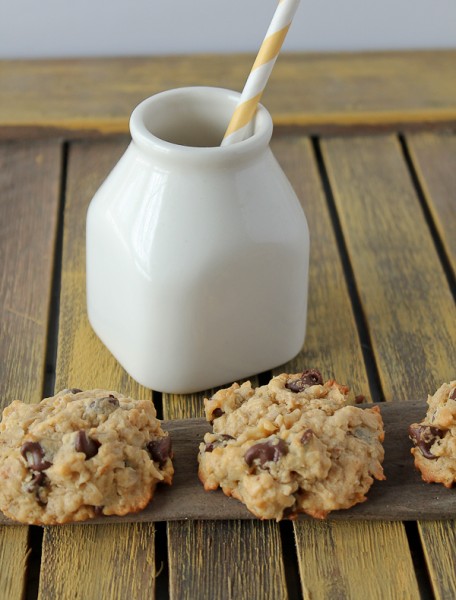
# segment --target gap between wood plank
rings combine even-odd
[[[67,172],[69,145],[66,141],[62,146],[60,187],[59,196],[59,208],[57,226],[52,279],[51,299],[49,311],[48,328],[46,345],[45,372],[43,387],[43,397],[53,396],[55,383],[59,320],[62,261],[63,233]]]
[[[155,565],[156,571],[155,586],[155,600],[169,600],[169,579],[168,550],[167,527],[165,522],[155,523]]]
[[[29,554],[27,563],[26,582],[24,596],[24,600],[36,600],[38,594],[40,574],[41,564],[42,550],[43,528],[35,526],[29,526],[28,539]]]
[[[449,287],[456,300],[456,282],[449,258],[446,253],[435,224],[424,193],[421,186],[406,140],[403,134],[399,134],[398,138],[405,162],[417,197],[421,206],[425,220],[429,228],[431,236],[448,282]],[[415,567],[415,571],[418,581],[422,600],[435,598],[433,590],[423,546],[419,533],[417,522],[404,523],[404,524],[412,558]]]
[[[337,212],[329,179],[321,150],[319,138],[311,138],[313,150],[329,212],[333,227],[350,298],[364,360],[371,396],[373,402],[379,402],[384,400],[382,392],[379,374],[372,349],[372,345],[365,315],[357,288],[353,272]]]
[[[322,184],[333,225],[350,296],[354,313],[373,401],[385,400],[380,376],[372,348],[372,343],[365,315],[357,288],[353,270],[350,260],[338,214],[328,174],[321,150],[319,139],[311,138]],[[419,587],[422,600],[426,600],[433,597],[432,587],[427,570],[421,568],[425,563],[424,551],[419,535],[413,535],[413,532],[417,533],[417,523],[404,523],[404,527]],[[417,176],[412,170],[410,156],[407,165],[417,190]],[[418,196],[423,205],[424,196]]]
[[[429,572],[427,571],[425,558],[422,541],[418,535],[418,526],[415,520],[404,525],[418,582],[421,597],[426,599],[434,597]],[[420,186],[407,149],[404,143],[402,143],[402,150],[404,157],[405,165],[412,180],[413,186],[413,190],[423,211],[426,224],[430,229],[433,242],[439,251],[438,244],[440,240],[435,230],[433,221]],[[445,263],[442,257],[443,253],[438,252],[441,263]],[[399,135],[399,143],[404,141]],[[448,272],[444,273],[448,278]]]
[[[296,545],[292,521],[283,521],[279,523],[282,546],[283,559],[288,596],[288,600],[302,600],[303,596],[302,589]]]
[[[157,416],[158,419],[162,420],[164,419],[163,412],[163,394],[160,392],[153,390],[153,402],[156,410]]]
[[[57,222],[51,288],[51,297],[49,309],[48,327],[46,343],[45,370],[42,393],[44,397],[52,396],[54,392],[58,338],[60,291],[62,262],[63,231],[68,158],[68,143],[62,143],[58,215]],[[34,600],[38,597],[41,566],[43,532],[41,528],[31,526],[29,532],[28,544],[30,553],[28,562],[25,593],[25,600]]]
[[[425,220],[429,228],[431,236],[448,282],[449,287],[456,301],[456,277],[453,271],[450,260],[446,252],[433,218],[424,193],[422,188],[404,135],[400,134],[398,136],[400,145],[409,174],[417,197],[421,205]]]
[[[420,592],[421,600],[432,600],[435,598],[430,579],[428,570],[418,529],[417,522],[413,521],[404,522],[404,526],[409,546],[411,556],[415,571],[416,576],[418,583]]]

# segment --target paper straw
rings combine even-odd
[[[234,112],[221,144],[223,146],[241,141],[246,138],[249,131],[249,125],[256,111],[257,107],[289,28],[300,0],[280,0],[250,73],[247,79],[238,104]]]

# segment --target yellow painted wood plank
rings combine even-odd
[[[288,598],[281,556],[282,548],[276,522],[224,521],[187,521],[173,523],[170,529],[169,543],[175,548],[170,555],[170,598],[178,600],[224,600],[229,599],[250,600],[254,598],[281,600]],[[178,557],[180,562],[176,564]]]
[[[17,526],[19,527],[0,527],[0,600],[18,600],[23,598],[25,587],[25,576],[27,565],[28,552],[27,543],[28,527]]]
[[[16,399],[34,403],[41,399],[44,382],[44,373],[49,310],[51,295],[53,261],[59,200],[61,146],[58,142],[34,144],[6,143],[0,145],[0,395],[0,409]],[[22,599],[26,583],[26,568],[28,552],[28,527],[0,528],[0,598],[7,600]]]
[[[340,382],[349,385],[353,395],[363,394],[370,401],[370,390],[359,337],[334,232],[310,142],[307,138],[300,136],[288,136],[274,140],[272,147],[274,153],[289,179],[302,204],[308,223],[311,241],[310,246],[309,291],[306,338],[302,352],[290,362],[273,370],[277,374],[286,369],[290,372],[298,372],[306,368],[316,368],[322,371],[325,378],[335,377]]]
[[[85,217],[88,204],[94,193],[124,150],[125,141],[108,143],[77,144],[70,149],[65,212],[62,275],[56,383],[56,390],[68,387],[87,389],[102,387],[119,391],[137,398],[150,398],[152,393],[132,381],[94,334],[87,320],[85,293]],[[154,527],[149,524],[119,526],[106,524],[99,526],[64,527],[46,530],[43,540],[43,558],[41,566],[39,596],[43,600],[48,598],[51,591],[59,590],[55,597],[62,599],[76,598],[131,599],[153,598],[155,594]]]
[[[442,382],[453,377],[456,360],[456,309],[446,278],[403,158],[398,140],[392,136],[329,139],[322,145],[328,165],[328,170],[358,289],[369,326],[374,352],[378,365],[385,398],[399,400],[424,398]]]
[[[439,521],[435,522],[421,522],[419,528],[420,533],[423,544],[427,564],[437,600],[443,600],[456,598],[455,556],[454,549],[456,546],[456,527],[454,521]]]
[[[129,114],[136,104],[144,98],[164,89],[189,85],[222,86],[241,91],[255,56],[245,55],[197,55],[157,57],[68,60],[0,61],[0,132],[1,136],[42,134],[43,127],[49,133],[64,132],[69,135],[82,131],[86,134],[127,132]],[[299,125],[318,131],[336,127],[381,127],[395,125],[420,125],[456,121],[456,80],[454,73],[456,50],[409,52],[379,52],[352,54],[301,54],[285,53],[280,56],[262,100],[271,112],[277,125]]]
[[[278,368],[274,372],[296,372],[308,368],[320,368],[326,379],[335,376],[339,382],[349,384],[356,395],[363,394],[370,400],[369,385],[359,337],[347,288],[333,227],[309,141],[301,137],[288,137],[274,142],[273,150],[300,198],[308,220],[311,238],[308,321],[308,331],[302,352],[292,362]],[[419,593],[404,527],[401,523],[333,522],[296,522],[294,527],[302,587],[306,599],[350,598],[359,600],[393,598],[398,589],[402,589],[405,597],[417,597]],[[400,557],[400,575],[386,576],[396,558]]]
[[[59,528],[45,528],[43,540],[43,550],[42,561],[46,568],[46,577],[41,578],[39,597],[47,600],[51,598],[69,598],[73,600],[106,599],[152,598],[151,583],[156,578],[154,555],[154,526],[150,524],[120,524],[114,527],[91,525],[82,526],[78,525]]]
[[[296,529],[297,545],[306,548],[305,562],[301,562],[301,572],[304,571],[303,580],[303,595],[306,600],[345,598],[352,600],[365,600],[406,599],[419,598],[420,594],[415,580],[409,552],[397,552],[398,548],[405,547],[407,542],[401,523],[380,523],[365,522],[360,525],[355,539],[351,522],[340,522],[336,528],[329,523],[311,522],[307,527]],[[377,573],[371,573],[374,567],[381,568]]]
[[[407,135],[407,142],[417,175],[442,243],[453,269],[456,275],[456,202],[455,198],[456,182],[456,135],[450,132],[438,134],[424,133]]]
[[[409,174],[397,139],[389,136],[373,138],[333,139],[324,142],[324,152],[340,220],[369,328],[384,393],[387,400],[424,399],[443,382],[455,377],[456,351],[456,308]],[[455,522],[447,522],[444,527],[430,523],[419,525],[430,574],[436,595],[443,598],[456,587],[456,553],[454,545]]]

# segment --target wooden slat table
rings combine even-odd
[[[442,382],[456,378],[456,51],[338,55],[283,54],[278,62],[263,100],[276,121],[272,148],[294,186],[308,218],[312,238],[308,332],[304,348],[296,358],[273,373],[316,367],[374,401],[422,400]],[[220,85],[240,90],[253,59],[252,55],[63,61],[0,61],[0,386],[2,407],[17,397],[31,403],[64,387],[107,387],[154,401],[163,419],[201,416],[203,393],[178,397],[144,389],[130,379],[96,338],[87,321],[85,306],[85,214],[92,195],[127,146],[129,113],[140,100],[158,91],[182,85]],[[324,599],[456,598],[456,524],[452,521],[393,522],[337,521],[262,522],[251,520],[92,525],[45,528],[14,526],[0,528],[0,598],[117,599],[154,598],[189,599]],[[271,374],[251,374],[254,381],[264,382]]]

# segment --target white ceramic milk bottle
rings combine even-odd
[[[220,142],[238,100],[238,93],[218,88],[194,87],[169,90],[143,101],[133,112],[130,120],[131,144],[92,200],[87,217],[87,293],[88,313],[93,329],[127,372],[143,386],[170,393],[189,393],[228,383],[277,366],[297,355],[303,345],[306,321],[309,249],[308,227],[302,208],[290,184],[269,148],[273,121],[265,108],[259,105],[250,136],[244,141],[220,148]]]

